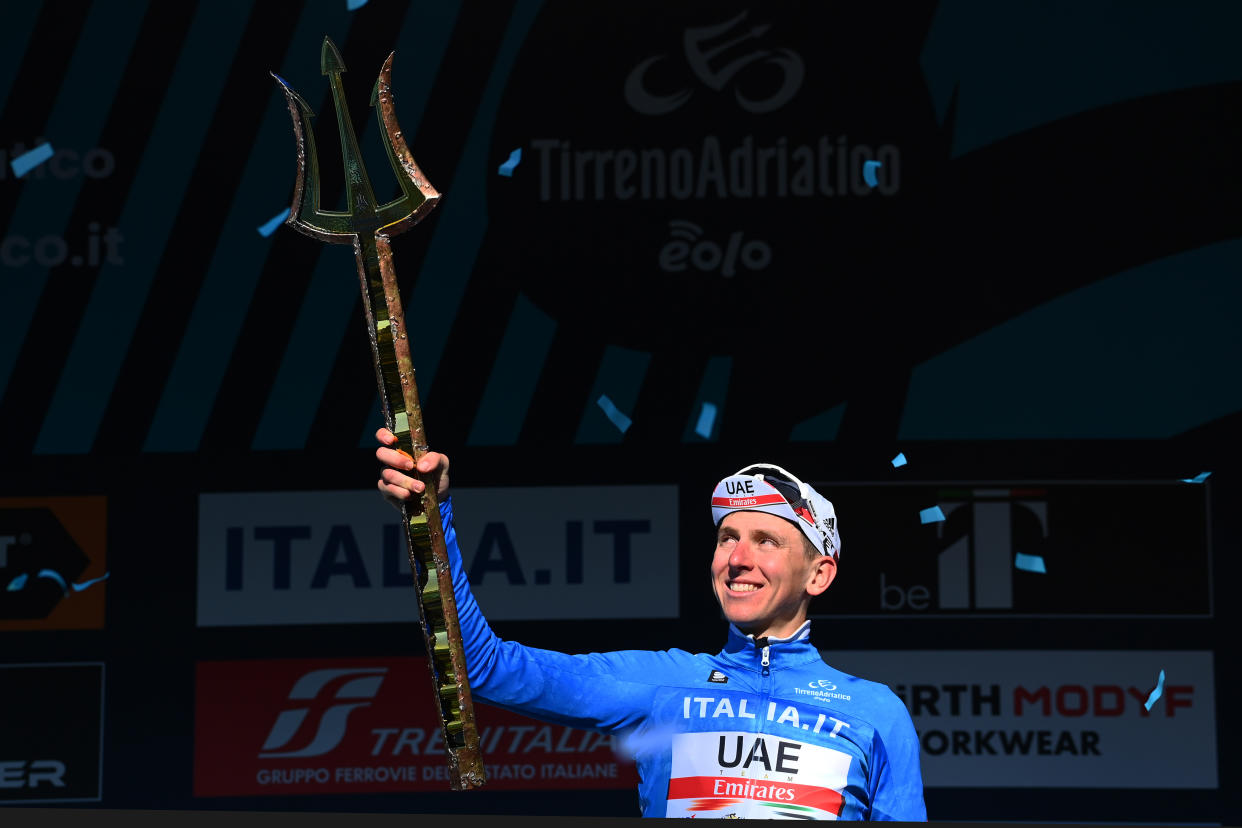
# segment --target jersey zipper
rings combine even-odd
[[[769,703],[772,690],[772,680],[770,670],[770,645],[766,637],[754,639],[756,648],[759,652],[761,672],[759,710],[755,724],[756,732],[765,732]]]

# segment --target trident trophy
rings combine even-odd
[[[396,119],[391,88],[392,53],[384,63],[369,101],[376,110],[387,155],[404,194],[387,204],[378,205],[362,159],[344,97],[341,74],[347,70],[333,41],[325,36],[321,54],[321,72],[329,77],[340,134],[347,191],[346,212],[321,210],[319,167],[309,105],[288,83],[273,73],[287,100],[297,144],[297,172],[288,225],[302,233],[328,243],[353,245],[372,354],[385,422],[401,449],[418,461],[428,449],[389,239],[418,223],[437,204],[440,194],[429,184],[412,157]],[[485,778],[438,504],[437,481],[430,475],[418,474],[426,486],[420,498],[402,506],[402,517],[430,670],[450,768],[450,786],[454,791],[481,787]]]

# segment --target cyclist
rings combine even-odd
[[[473,698],[548,722],[622,734],[634,753],[640,775],[640,804],[644,816],[832,819],[925,821],[917,735],[905,706],[888,687],[845,674],[825,663],[811,641],[807,609],[812,598],[826,591],[836,576],[841,544],[834,507],[815,490],[780,467],[757,463],[721,480],[712,495],[712,512],[718,535],[710,569],[713,588],[729,625],[727,642],[719,654],[692,654],[681,650],[612,652],[571,655],[501,640],[493,634],[471,594],[453,529],[447,456],[428,451],[417,468],[436,482]],[[396,507],[424,489],[410,457],[392,448],[396,438],[381,428],[376,456],[386,466],[376,486]]]

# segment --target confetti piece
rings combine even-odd
[[[622,433],[626,432],[632,423],[631,419],[617,409],[614,403],[605,395],[601,395],[596,402],[610,420]]]
[[[106,572],[103,576],[80,583],[69,584],[74,592],[80,592],[97,583],[104,581],[109,577],[110,573]]]
[[[286,208],[267,222],[257,228],[260,235],[267,237],[271,235],[289,216],[291,212],[290,208]]]
[[[1015,560],[1015,567],[1020,570],[1042,574],[1046,574],[1045,564],[1042,556],[1020,553],[1016,553]]]
[[[506,177],[512,177],[514,168],[520,163],[522,152],[520,147],[511,152],[507,161],[501,164],[498,169],[499,174]]]
[[[717,412],[717,408],[715,404],[704,401],[702,407],[695,429],[695,433],[705,439],[710,439],[711,434]]]
[[[62,576],[58,573],[49,569],[43,569],[38,572],[36,577],[45,578],[56,581],[59,584],[63,591],[68,592],[68,586]]]
[[[629,760],[634,760],[642,753],[660,752],[669,748],[675,735],[678,731],[670,726],[658,726],[644,732],[640,732],[636,729],[623,734],[614,743],[614,753],[620,757]]]
[[[907,464],[907,461],[904,453],[899,453],[891,462],[893,467],[895,468],[903,466]]]
[[[1211,475],[1211,471],[1204,471],[1192,478],[1182,479],[1182,482],[1199,484],[1197,483],[1202,483]]]
[[[1160,670],[1157,684],[1155,688],[1150,694],[1145,704],[1145,708],[1150,711],[1155,702],[1162,696],[1165,679],[1165,670]]]
[[[46,142],[14,158],[10,163],[11,168],[16,176],[20,178],[30,170],[51,158],[55,154],[49,142]]]
[[[103,576],[80,583],[67,583],[63,577],[54,570],[42,569],[36,574],[36,578],[45,578],[56,582],[67,595],[70,591],[81,592],[93,585],[107,579],[110,574],[106,572]],[[27,573],[22,573],[12,580],[5,589],[11,592],[20,591],[26,586],[28,579]]]
[[[929,508],[920,510],[920,519],[923,524],[945,521],[945,516],[940,507],[937,505]]]
[[[863,176],[866,183],[873,188],[877,186],[876,170],[883,165],[877,161],[864,161]]]
[[[347,11],[354,11],[364,6],[369,0],[346,0],[346,5]]]

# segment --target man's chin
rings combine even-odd
[[[731,623],[744,631],[746,627],[755,626],[757,617],[761,614],[759,607],[752,605],[752,601],[730,597],[728,587],[721,585],[716,592],[716,598],[724,616]],[[743,593],[743,595],[753,595],[753,593]]]
[[[723,613],[728,621],[744,631],[746,627],[753,626],[756,622],[756,613],[750,612],[740,611],[740,608],[734,607],[730,608],[726,604],[723,608]]]

